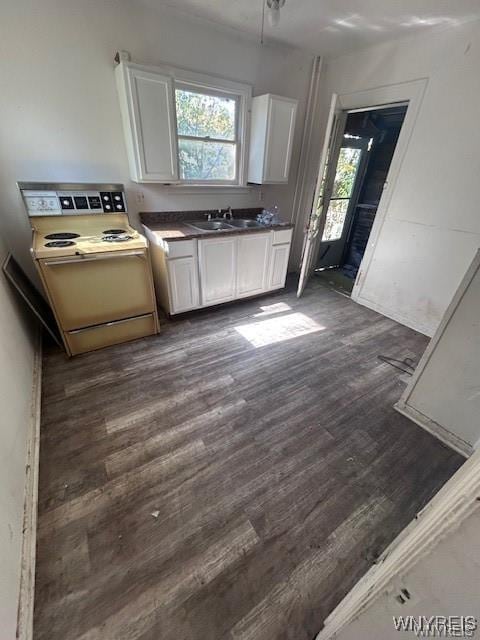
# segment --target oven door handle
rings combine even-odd
[[[114,258],[123,258],[136,257],[141,259],[145,259],[145,253],[141,251],[137,252],[111,253],[107,255],[97,254],[79,258],[70,258],[54,260],[47,260],[43,263],[47,266],[74,264],[78,264],[97,261],[113,259]]]
[[[95,325],[73,330],[68,331],[68,335],[74,335],[94,330],[95,329],[103,327],[109,327],[127,323],[133,320],[139,320],[152,317],[152,313],[144,314],[140,316],[130,317],[114,321],[107,322],[100,325]]]

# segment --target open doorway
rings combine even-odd
[[[345,126],[337,130],[337,140],[333,142],[330,152],[331,162],[327,161],[319,204],[322,208],[327,207],[313,272],[327,284],[349,295],[353,288],[368,241],[393,156],[408,107],[407,103],[400,103],[391,106],[349,111],[343,114]]]

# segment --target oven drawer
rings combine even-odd
[[[107,323],[99,326],[86,328],[67,332],[65,336],[72,355],[74,355],[133,340],[156,333],[155,320],[153,314]]]
[[[94,254],[83,257],[58,258],[44,259],[40,261],[42,272],[59,321],[64,331],[102,324],[111,321],[143,315],[153,312],[155,304],[149,262],[145,251],[117,252],[119,253]]]

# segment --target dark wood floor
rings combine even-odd
[[[68,360],[54,349],[45,353],[44,372],[35,640],[313,640],[323,620],[392,539],[463,462],[461,458],[391,408],[404,389],[404,374],[377,359],[377,354],[418,359],[427,342],[426,338],[349,300],[314,281],[300,300],[290,291],[205,312],[166,324],[161,335]]]

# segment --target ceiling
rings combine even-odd
[[[280,25],[272,28],[266,20],[265,27],[266,37],[321,55],[332,57],[370,45],[414,34],[428,29],[455,26],[463,22],[480,18],[480,0],[286,0],[285,6],[281,11]],[[159,7],[164,6],[260,37],[262,0],[143,0],[150,5]]]

